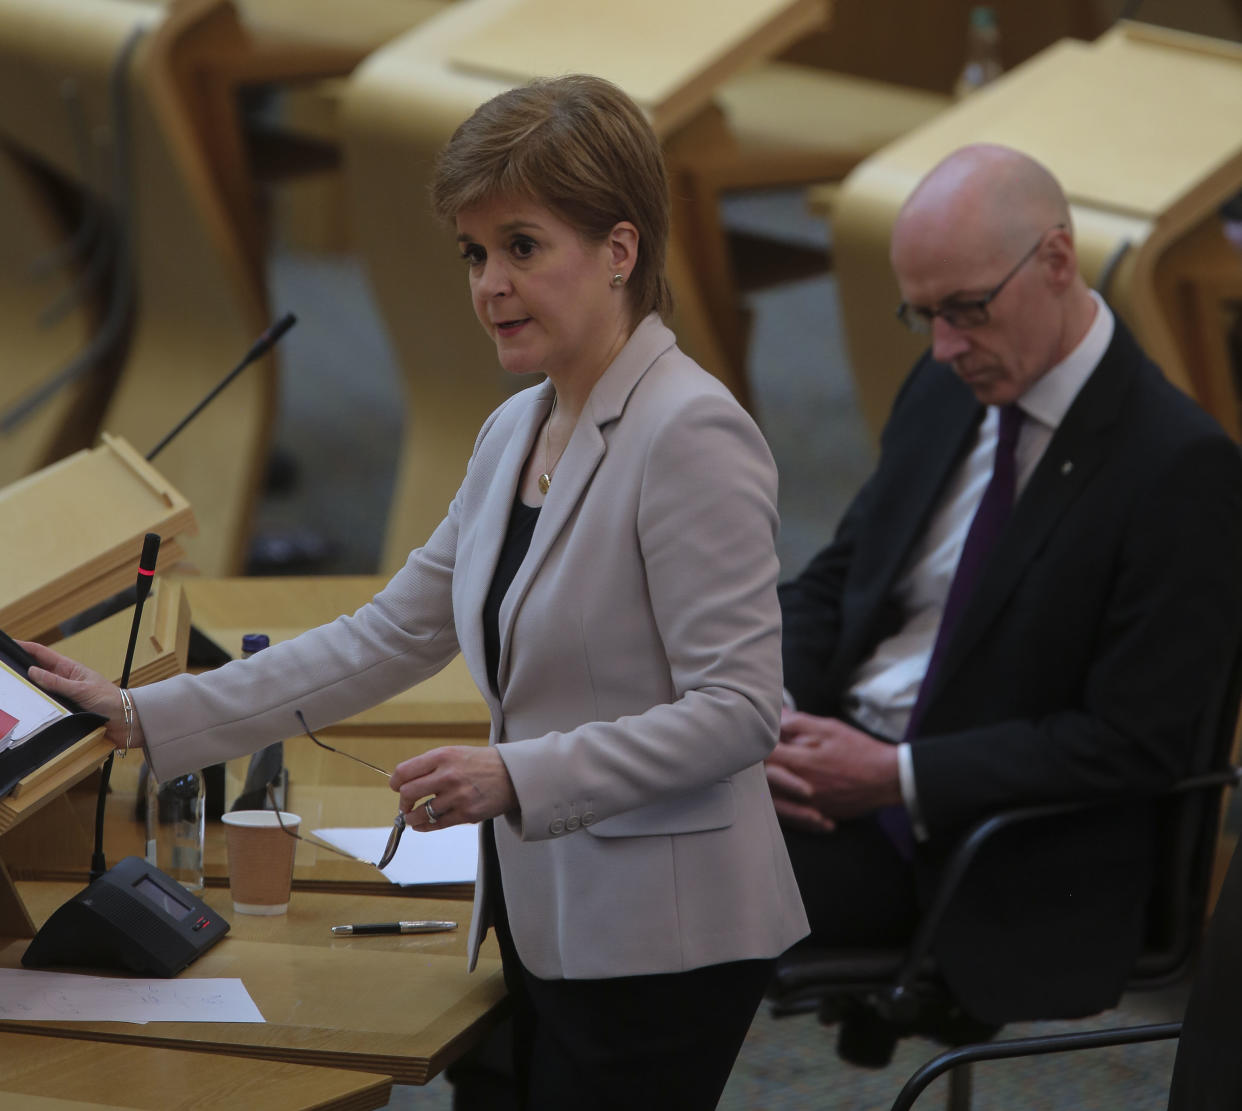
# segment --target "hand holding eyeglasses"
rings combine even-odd
[[[307,736],[315,745],[335,754],[343,756],[370,769],[387,778],[391,778],[388,771],[354,754],[337,749],[319,739],[310,729],[301,710],[296,710],[296,716]],[[394,820],[385,849],[375,867],[382,870],[392,861],[396,854],[405,825],[405,814],[400,808]],[[279,820],[279,811],[272,791],[269,785],[268,795],[273,809],[277,811]],[[296,838],[302,840],[306,839],[280,822],[281,828]],[[352,855],[325,844],[324,846],[341,855],[348,856]]]
[[[383,869],[394,857],[406,825],[421,832],[452,825],[477,822],[498,816],[517,806],[517,798],[504,763],[493,748],[478,746],[448,746],[432,750],[402,763],[391,773],[353,754],[328,745],[312,733],[299,709],[296,715],[308,738],[319,747],[355,761],[388,778],[390,786],[400,794],[399,808],[384,852],[376,867]]]
[[[481,746],[444,746],[414,757],[399,764],[390,779],[390,785],[401,794],[400,808],[405,821],[412,829],[422,832],[458,824],[478,822],[500,815],[517,807],[517,797],[504,763],[494,748]]]

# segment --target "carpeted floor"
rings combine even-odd
[[[899,1044],[891,1066],[882,1070],[861,1069],[839,1061],[834,1052],[835,1029],[822,1027],[812,1014],[774,1019],[765,1008],[757,1015],[719,1106],[720,1111],[887,1111],[910,1074],[944,1048],[924,1038],[911,1038]],[[1175,1049],[1171,1042],[975,1065],[973,1080],[973,1111],[1164,1111]],[[1020,1023],[1001,1031],[1000,1040],[1073,1029],[1097,1029],[1173,1021],[1180,1018],[1185,999],[1181,990],[1130,995],[1118,1009],[1079,1023]],[[452,1089],[441,1077],[424,1088],[396,1087],[387,1111],[451,1111]],[[919,1110],[940,1111],[945,1107],[947,1079],[936,1080],[917,1103]]]

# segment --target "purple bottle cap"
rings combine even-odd
[[[252,654],[268,647],[270,643],[268,635],[259,633],[252,633],[243,635],[242,642],[242,650],[243,654],[248,655]]]

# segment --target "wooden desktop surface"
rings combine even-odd
[[[242,24],[250,36],[269,49],[275,44],[283,44],[291,50],[334,52],[343,68],[442,10],[451,0],[356,0],[345,6],[337,0],[233,0]],[[169,0],[142,0],[153,5],[168,6]]]
[[[237,653],[245,633],[263,632],[275,643],[359,609],[385,586],[387,575],[208,579],[190,577],[179,580],[190,605],[192,623],[228,652]],[[388,701],[321,731],[328,744],[391,771],[399,762],[441,745],[485,742],[491,719],[460,655],[439,674]],[[344,757],[316,747],[307,737],[292,737],[284,745],[285,763],[290,775],[289,808],[303,819],[302,831],[326,827],[392,824],[398,800],[378,774]],[[391,884],[377,869],[305,843],[299,845],[294,871],[294,887],[355,892],[390,888]],[[222,828],[209,822],[205,864],[208,883],[226,883],[227,869]],[[226,797],[231,799],[244,778],[248,757],[228,762]],[[472,884],[439,885],[424,893],[470,897]],[[108,819],[123,825],[129,811],[117,806]],[[116,838],[132,842],[134,833],[118,828]],[[141,853],[141,847],[125,850]]]
[[[1242,50],[1238,45],[1122,22],[1092,44],[1068,38],[1043,51],[999,82],[889,146],[881,153],[885,168],[916,180],[948,151],[967,141],[1022,143],[1020,148],[1054,170],[1072,204],[1154,220],[1164,218],[1187,200],[1242,144],[1236,124],[1236,106],[1242,93]]]
[[[322,784],[299,779],[295,771],[291,776],[288,809],[301,818],[300,833],[304,835],[296,850],[293,882],[295,890],[324,891],[360,894],[397,892],[402,891],[372,864],[347,858],[306,838],[323,828],[390,827],[397,813],[398,796],[387,787]],[[205,873],[208,886],[227,885],[227,856],[223,824],[215,820],[208,822],[205,849]],[[418,895],[469,900],[473,897],[473,876],[454,883],[417,887]],[[418,833],[407,830],[402,837],[415,840],[425,852],[434,852],[436,832]]]
[[[351,243],[365,264],[367,279],[403,377],[406,423],[381,565],[395,570],[434,531],[460,484],[463,468],[483,421],[512,391],[514,383],[498,369],[495,348],[474,319],[451,248],[451,233],[438,225],[428,206],[410,201],[424,196],[436,153],[477,106],[514,86],[539,67],[558,65],[579,26],[599,24],[584,5],[560,0],[480,0],[455,4],[369,55],[340,87],[339,111],[321,112],[339,125],[346,211]],[[587,39],[585,53],[572,46],[575,70],[626,81],[635,71],[660,100],[644,106],[662,142],[710,106],[715,89],[746,66],[772,56],[826,22],[832,5],[814,0],[756,0],[739,19],[739,5],[695,1],[673,5],[644,2],[619,10],[607,29]],[[667,266],[677,308],[670,323],[684,352],[724,379],[739,398],[749,393],[738,355],[711,326],[689,222],[673,219]],[[509,52],[521,76],[507,64],[505,77],[494,73],[496,31],[517,26],[524,32]],[[529,60],[522,48],[533,41],[541,46]],[[721,41],[717,21],[733,30]],[[627,29],[640,28],[636,50]]]
[[[827,0],[682,0],[672,5],[663,0],[630,0],[624,19],[615,20],[603,36],[595,19],[583,18],[583,7],[574,0],[485,0],[486,14],[450,44],[445,56],[452,69],[497,81],[497,91],[541,77],[574,72],[591,73],[616,83],[649,113],[658,133],[665,134],[692,118],[705,105],[724,78],[827,26],[831,5]]]
[[[471,910],[467,901],[410,897],[367,864],[346,860],[306,844],[299,844],[293,895],[287,915],[264,917],[235,914],[225,881],[227,866],[221,828],[208,823],[206,901],[231,922],[231,933],[180,975],[241,978],[266,1020],[262,1023],[2,1023],[0,1034],[27,1033],[365,1071],[408,1084],[423,1084],[488,1032],[505,1010],[505,994],[497,951],[490,940],[474,974],[466,973],[465,949]],[[4,835],[4,862],[19,881],[17,894],[35,927],[81,889],[95,791],[76,789],[60,793],[45,809],[48,822],[24,821]],[[198,618],[209,612],[236,632],[265,631],[275,638],[355,608],[373,594],[378,582],[305,581],[282,590],[273,579],[212,590],[208,580],[184,580]],[[291,782],[289,805],[302,812],[307,825],[390,825],[398,800],[379,774],[318,748],[305,738],[292,738],[285,747]],[[422,736],[332,734],[332,743],[388,768],[420,750],[455,739],[438,733],[462,724],[443,708],[450,699],[430,699],[420,708]],[[109,862],[143,851],[144,833],[133,815],[139,759],[115,762],[107,815],[106,851]],[[461,923],[453,933],[337,939],[329,931],[333,924],[414,918],[452,919]],[[0,939],[0,967],[18,968],[27,939]],[[72,879],[47,879],[62,869]],[[468,895],[473,885],[461,884],[456,893]]]
[[[411,892],[396,885],[372,864],[346,858],[308,839],[320,828],[390,827],[397,812],[397,795],[386,787],[354,787],[299,783],[293,778],[288,809],[299,816],[302,839],[297,846],[293,880],[294,890],[362,894]],[[110,863],[126,855],[144,855],[145,836],[141,827],[129,816],[110,818],[105,827]],[[226,887],[228,882],[227,854],[223,824],[217,820],[206,822],[204,868],[207,887]],[[419,886],[416,894],[428,897],[468,900],[473,897],[473,878],[450,884]],[[435,832],[417,833],[406,830],[404,838],[422,838],[421,845],[434,852]],[[71,878],[63,872],[44,871],[42,877]]]
[[[1239,258],[1224,242],[1216,209],[1242,185],[1242,130],[1238,128],[1237,105],[1242,102],[1242,46],[1123,21],[1093,42],[1064,39],[872,156],[847,178],[833,208],[833,238],[839,297],[860,408],[877,438],[903,379],[926,342],[893,323],[893,306],[900,298],[888,262],[889,238],[897,212],[921,177],[950,152],[967,143],[996,142],[1018,148],[1046,165],[1059,179],[1071,205],[1078,258],[1085,279],[1103,293],[1168,379],[1201,402],[1235,438],[1242,439],[1242,426],[1221,323],[1221,302],[1231,291],[1215,286],[1222,276],[1239,273]]]
[[[285,761],[291,777],[287,808],[302,818],[301,834],[322,828],[389,827],[397,811],[398,798],[379,775],[339,755],[320,750],[305,738],[295,738],[285,744]],[[0,847],[4,860],[15,879],[86,882],[98,790],[91,779],[75,790],[64,792],[44,813],[6,833]],[[363,894],[401,891],[371,864],[348,859],[305,840],[297,846],[294,889]],[[127,855],[145,855],[145,829],[135,818],[135,800],[141,761],[132,757],[114,762],[105,817],[104,845],[109,864]],[[404,759],[442,743],[461,744],[462,740],[387,736],[332,736],[332,743],[342,751],[350,751],[378,765],[391,768]],[[222,823],[209,819],[206,824],[205,873],[209,888],[227,885],[227,856]],[[472,882],[418,887],[418,895],[467,899],[473,896]],[[242,757],[226,764],[226,803],[231,801],[243,781],[249,757]],[[433,847],[435,835],[406,832],[405,837],[426,836]]]
[[[203,898],[232,924],[229,934],[182,973],[182,977],[240,977],[264,1017],[265,1023],[0,1022],[0,1032],[56,1034],[67,1037],[224,1054],[379,1073],[403,1084],[424,1084],[493,1027],[505,1010],[505,992],[496,949],[490,939],[476,971],[467,974],[465,952],[470,910],[467,903],[386,895],[364,896],[296,891],[284,916],[255,916],[234,914],[227,889],[208,889]],[[424,918],[459,920],[460,928],[452,933],[336,939],[329,930],[335,924]],[[35,922],[40,923],[81,888],[73,883],[25,882],[17,886]],[[28,941],[19,938],[0,947],[0,967],[17,968]]]
[[[386,1106],[391,1096],[391,1078],[374,1074],[269,1061],[232,1058],[227,1064],[205,1054],[132,1045],[119,1045],[65,1038],[0,1032],[0,1108],[24,1111],[67,1111],[86,1108],[122,1111],[233,1111],[245,1107],[261,1107],[268,1111],[368,1111]]]
[[[286,807],[301,818],[300,833],[307,834],[322,828],[390,827],[397,812],[399,799],[379,774],[339,753],[348,752],[390,771],[403,760],[443,744],[462,744],[461,738],[409,738],[393,735],[330,735],[329,739],[338,754],[321,749],[305,738],[294,738],[284,744],[284,758],[290,781]],[[349,859],[304,839],[297,847],[293,882],[296,889],[361,893],[399,890],[373,865]],[[208,822],[205,850],[205,871],[208,884],[227,884],[227,857],[222,823]],[[418,893],[430,897],[473,898],[473,878],[457,883],[418,888]],[[226,764],[226,800],[231,799],[244,779],[248,757]],[[434,851],[436,833],[418,834],[407,830],[404,838],[425,838],[426,851]]]

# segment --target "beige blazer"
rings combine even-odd
[[[133,692],[160,779],[301,733],[293,712],[301,708],[313,729],[348,716],[430,676],[460,651],[491,710],[491,735],[512,777],[521,808],[494,825],[511,927],[523,964],[541,978],[591,978],[679,971],[726,961],[775,956],[807,932],[806,920],[760,764],[776,740],[781,688],[774,463],[759,430],[723,387],[676,348],[672,334],[654,315],[643,321],[594,389],[556,471],[528,552],[500,608],[499,698],[486,675],[481,615],[523,467],[553,397],[549,382],[518,393],[489,417],[479,436],[463,483],[442,524],[378,595],[358,612],[201,677],[180,676]],[[486,884],[477,884],[470,960],[490,919]]]

